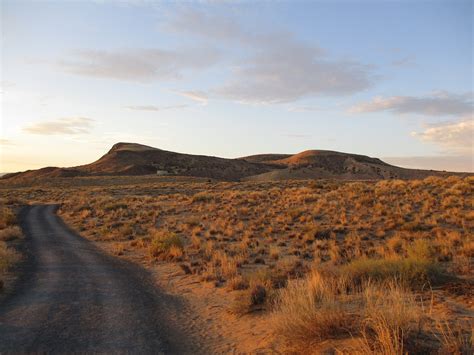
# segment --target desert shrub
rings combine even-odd
[[[431,245],[427,240],[423,239],[417,239],[407,247],[407,254],[409,258],[427,260],[432,260],[434,255],[433,247]]]
[[[276,329],[276,333],[301,349],[307,348],[319,341],[349,334],[357,328],[359,317],[355,312],[358,308],[355,303],[360,303],[361,297],[357,300],[350,296],[347,291],[346,280],[342,278],[325,277],[317,271],[313,271],[307,278],[300,280],[294,280],[289,282],[287,287],[279,291],[275,305],[274,322]]]
[[[273,260],[278,260],[280,256],[280,248],[279,248],[275,246],[270,246],[270,249],[269,254],[270,258],[275,259]]]
[[[304,209],[300,208],[292,208],[287,211],[287,213],[290,217],[293,221],[294,220],[302,215],[305,211]]]
[[[9,226],[5,228],[0,230],[0,241],[11,241],[20,238],[22,235],[21,229],[17,226]]]
[[[238,293],[235,297],[230,310],[233,313],[240,316],[250,313],[258,311],[264,310],[268,304],[269,296],[269,289],[264,284],[255,283],[245,290]]]
[[[13,211],[9,208],[5,207],[1,207],[3,208],[0,208],[0,228],[2,229],[15,224],[16,222],[16,216]]]
[[[395,279],[404,284],[419,288],[423,287],[427,283],[436,283],[441,277],[440,267],[432,260],[425,258],[419,258],[413,257],[401,258],[375,259],[363,258],[357,259],[348,264],[341,267],[340,272],[350,278],[357,285],[369,280],[376,281],[384,281],[388,279]]]
[[[309,188],[314,189],[322,189],[324,188],[324,184],[319,180],[312,180],[309,184]]]
[[[213,199],[213,195],[210,194],[205,192],[200,192],[193,195],[192,200],[192,202],[208,202],[212,200]]]
[[[275,293],[272,289],[271,273],[266,270],[258,270],[243,276],[243,286],[246,286],[243,291],[239,291],[235,296],[230,311],[235,314],[240,316],[246,314],[258,311],[266,310],[271,308]]]
[[[452,261],[452,265],[451,265],[450,269],[456,273],[462,275],[472,275],[474,271],[474,264],[470,257],[468,257],[464,255],[455,255],[455,256]]]
[[[382,286],[368,285],[364,290],[364,319],[361,325],[362,339],[361,343],[362,353],[383,354],[403,354],[416,352],[415,347],[416,336],[420,334],[421,308],[417,305],[413,294],[399,286],[398,284],[392,282]]]
[[[128,207],[128,205],[124,203],[114,202],[113,202],[105,205],[103,208],[104,211],[109,212],[116,211],[120,209],[127,209]]]
[[[148,249],[150,256],[156,258],[163,258],[165,259],[169,257],[172,258],[182,256],[183,244],[179,236],[174,233],[165,231],[155,231],[152,235],[150,243]]]
[[[249,281],[245,278],[244,278],[240,275],[236,275],[228,280],[227,283],[228,288],[232,290],[243,290],[248,289],[249,285]]]
[[[401,228],[403,229],[401,230],[412,232],[423,231],[429,229],[428,227],[419,221],[411,221],[403,224]]]
[[[189,227],[192,228],[200,225],[201,219],[196,216],[191,216],[193,217],[190,217],[185,220],[185,224]]]
[[[199,250],[201,249],[202,241],[198,236],[194,235],[192,235],[191,238],[191,244],[193,248]]]
[[[6,272],[13,264],[19,260],[19,254],[15,251],[12,249],[7,247],[5,243],[0,241],[0,274]]]
[[[465,355],[472,354],[474,329],[468,325],[464,327],[458,322],[454,322],[454,324],[450,324],[447,320],[436,320],[436,326],[435,335],[439,340],[441,345],[439,351],[440,354],[448,354]],[[466,331],[462,328],[471,329]]]
[[[183,250],[182,246],[175,245],[171,245],[167,253],[167,257],[173,260],[179,260],[182,258],[183,254]]]
[[[112,252],[113,254],[118,256],[123,255],[124,251],[125,251],[125,247],[124,243],[118,242],[113,245]]]
[[[273,318],[276,334],[286,340],[299,353],[305,353],[317,344],[332,339],[355,337],[357,346],[348,353],[391,354],[403,354],[413,349],[420,335],[425,336],[420,329],[423,308],[415,302],[415,295],[395,281],[376,283],[365,282],[355,286],[345,275],[314,270],[304,279],[290,281],[287,287],[279,291],[275,302]]]

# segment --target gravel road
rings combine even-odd
[[[185,347],[182,341],[171,341],[177,337],[169,326],[162,309],[168,296],[163,295],[154,287],[148,274],[144,269],[106,255],[90,242],[70,230],[55,213],[57,207],[52,205],[37,205],[25,208],[21,214],[22,227],[25,233],[29,257],[14,293],[6,297],[0,305],[0,353],[76,352],[137,353],[181,353]]]

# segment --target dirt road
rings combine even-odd
[[[170,339],[180,338],[164,316],[163,308],[174,301],[161,294],[154,288],[146,271],[138,267],[115,259],[102,253],[91,243],[71,231],[55,213],[55,206],[34,206],[25,208],[21,217],[30,257],[25,267],[24,275],[14,293],[0,304],[0,352],[117,352],[150,353],[183,353],[188,346],[184,344],[182,337],[178,343]]]

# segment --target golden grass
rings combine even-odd
[[[440,340],[441,346],[439,350],[439,354],[446,354],[465,355],[472,354],[473,349],[474,329],[471,323],[469,330],[469,324],[463,328],[459,322],[450,322],[445,319],[443,320],[437,320],[435,324],[436,330],[436,337]]]
[[[296,280],[289,282],[286,288],[280,290],[275,306],[274,323],[277,334],[301,349],[309,348],[318,341],[350,335],[352,331],[356,328],[360,318],[356,312],[359,308],[360,299],[351,296],[346,290],[347,282],[344,278],[325,278],[318,271],[313,271],[308,277],[302,280]]]
[[[175,178],[119,178],[58,180],[58,185],[49,183],[39,188],[4,189],[6,198],[42,202],[63,202],[60,212],[65,219],[90,239],[130,245],[130,249],[147,257],[179,262],[185,271],[226,290],[235,297],[234,310],[237,315],[272,309],[276,293],[275,323],[281,337],[302,347],[315,344],[325,339],[357,337],[359,352],[396,354],[412,350],[414,345],[407,337],[417,330],[419,321],[426,316],[414,294],[425,293],[428,285],[444,281],[442,274],[451,273],[468,278],[472,276],[474,251],[474,214],[472,210],[474,177],[430,178],[412,181],[390,180],[374,182],[302,181],[272,182],[212,182]],[[446,329],[446,339],[455,339]]]
[[[1,206],[3,207],[0,207],[0,229],[3,229],[12,226],[16,223],[16,216],[13,211],[9,208],[5,206]]]
[[[171,260],[180,258],[183,254],[182,252],[183,248],[183,244],[179,236],[173,233],[169,233],[157,230],[152,232],[150,244],[148,248],[149,255],[154,258],[161,258],[165,259],[170,258]]]
[[[361,349],[363,353],[378,354],[402,354],[417,352],[415,347],[416,337],[420,335],[421,329],[421,322],[423,309],[417,303],[413,294],[393,282],[380,286],[369,285],[363,290],[364,296],[364,318],[361,324],[361,332],[363,336],[361,342]]]
[[[22,237],[22,233],[21,229],[17,226],[9,226],[3,229],[0,229],[0,241],[12,241],[18,239]]]
[[[403,284],[412,286],[416,288],[422,288],[440,280],[442,276],[438,265],[431,260],[413,257],[405,258],[379,259],[359,258],[348,264],[341,267],[340,272],[348,277],[355,283],[362,283],[368,281],[383,281],[389,279],[394,279]]]
[[[11,248],[8,247],[5,242],[0,242],[0,275],[8,271],[10,267],[12,267],[15,263],[19,261],[19,254]]]
[[[4,205],[5,201],[2,200],[0,206],[0,292],[3,290],[5,282],[4,280],[8,272],[21,260],[21,255],[16,251],[14,247],[22,238],[22,231],[17,225],[17,220],[15,212],[10,206]],[[9,202],[15,201],[12,198]]]
[[[348,277],[343,275],[325,274],[314,269],[306,278],[289,282],[287,287],[279,291],[274,308],[273,319],[276,335],[284,339],[290,346],[291,351],[308,353],[319,343],[336,339],[355,339],[355,348],[341,349],[344,353],[377,354],[390,354],[423,353],[428,347],[422,342],[432,334],[422,327],[424,317],[429,317],[429,312],[413,293],[395,281],[388,281],[381,283],[366,282],[355,286]]]

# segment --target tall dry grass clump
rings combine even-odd
[[[13,211],[9,208],[5,206],[1,206],[0,209],[0,229],[3,229],[9,226],[12,226],[16,224],[16,217]]]
[[[416,302],[414,294],[394,280],[388,280],[376,283],[368,281],[356,285],[343,274],[314,271],[305,279],[290,281],[287,287],[279,292],[275,305],[273,318],[277,335],[283,338],[297,352],[310,352],[313,347],[326,340],[344,338],[356,340],[356,347],[348,350],[354,353],[385,354],[403,354],[416,346],[415,337],[419,334],[423,308]]]
[[[0,274],[5,273],[13,264],[19,260],[19,255],[16,251],[11,248],[7,247],[6,243],[0,241]]]
[[[22,238],[22,231],[17,225],[17,220],[16,215],[12,209],[4,205],[0,206],[0,291],[3,289],[4,285],[3,279],[5,275],[20,259],[20,255],[12,246],[15,240]]]
[[[406,257],[402,257],[395,255],[385,258],[370,258],[364,257],[354,260],[348,264],[342,266],[340,272],[350,278],[353,282],[358,284],[369,281],[382,281],[391,279],[397,280],[404,285],[420,289],[430,284],[438,282],[442,279],[442,273],[438,264],[432,256],[431,247],[427,241],[423,240],[417,240],[408,248]]]
[[[379,354],[405,354],[416,347],[413,342],[416,338],[416,333],[420,331],[422,315],[421,308],[417,303],[413,294],[394,282],[390,282],[382,287],[379,285],[369,285],[363,290],[364,298],[364,319],[361,325],[362,340],[360,342],[362,353]]]
[[[351,294],[348,280],[343,277],[323,276],[319,271],[312,271],[308,278],[290,281],[285,289],[280,290],[275,306],[274,320],[277,334],[294,344],[299,348],[306,348],[322,340],[350,335],[357,328],[360,321],[360,309],[362,298],[360,294]]]
[[[473,353],[473,348],[474,328],[472,324],[471,325],[467,324],[467,327],[462,327],[461,323],[454,322],[454,324],[445,319],[443,320],[437,320],[435,324],[435,335],[439,340],[441,345],[439,351],[440,354],[469,355]]]
[[[21,229],[17,226],[9,226],[3,229],[0,229],[0,241],[6,241],[6,242],[21,238],[22,237],[22,233]]]

